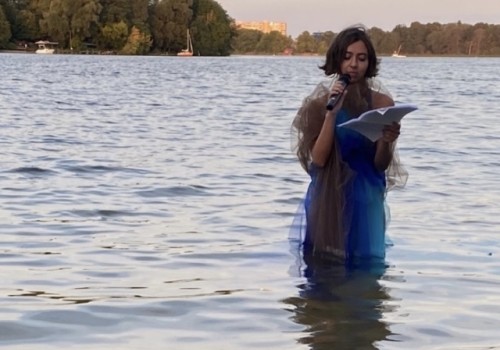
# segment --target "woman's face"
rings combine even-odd
[[[368,54],[366,46],[363,41],[360,40],[353,43],[347,47],[346,53],[342,62],[341,65],[342,74],[349,74],[351,78],[351,84],[356,83],[365,77],[366,72],[368,68]]]

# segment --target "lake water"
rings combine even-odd
[[[500,58],[382,58],[380,77],[398,102],[416,104],[420,109],[404,118],[399,144],[401,157],[411,176],[405,189],[388,194],[392,217],[388,232],[394,244],[387,252],[388,267],[381,271],[350,271],[327,265],[318,267],[317,280],[305,279],[287,241],[292,219],[309,181],[291,150],[290,124],[302,99],[321,78],[320,57],[231,57],[225,58],[129,57],[0,54],[0,96],[2,160],[0,206],[0,345],[15,349],[47,349],[67,346],[73,349],[365,349],[500,349],[500,181],[500,84]]]

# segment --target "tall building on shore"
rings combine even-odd
[[[277,31],[281,34],[285,36],[287,35],[287,25],[285,22],[263,21],[235,21],[237,28],[247,29],[251,29],[260,31],[264,33],[269,33],[272,31]]]

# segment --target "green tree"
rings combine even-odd
[[[335,37],[335,34],[331,31],[327,31],[320,34],[318,45],[318,53],[325,54],[332,42]]]
[[[489,55],[500,56],[500,25],[490,25],[488,28],[488,44],[489,48],[488,53]]]
[[[152,6],[152,12],[150,20],[151,24],[151,32],[153,39],[153,48],[157,51],[175,53],[186,47],[186,33],[192,18],[193,13],[191,8],[192,4],[192,0],[162,0]]]
[[[318,52],[319,44],[319,40],[312,36],[308,31],[305,31],[297,37],[296,42],[296,52],[304,54],[305,53],[314,53]]]
[[[17,26],[17,30],[15,34],[16,39],[19,40],[33,41],[37,39],[39,31],[39,27],[35,13],[29,10],[23,10],[18,11],[16,18]]]
[[[226,56],[230,54],[232,50],[231,45],[232,39],[236,34],[236,30],[233,25],[233,21],[222,7],[216,1],[210,0],[193,0],[193,16],[194,20],[191,24],[191,30],[193,37],[193,44],[195,53],[206,56]]]
[[[484,50],[484,42],[486,31],[486,27],[483,23],[479,23],[474,25],[473,40],[472,38],[474,45],[474,54],[477,56],[481,55]]]
[[[377,52],[378,53],[382,53],[383,47],[383,42],[386,35],[386,32],[385,32],[381,29],[377,27],[374,27],[370,29],[369,28],[368,33]]]
[[[16,9],[15,5],[16,5],[15,1],[9,0],[0,0],[0,8],[2,8],[4,17],[9,23],[11,27],[16,25],[15,24],[16,14]]]
[[[265,34],[261,32],[236,29],[233,21],[215,0],[0,0],[0,46],[6,48],[19,41],[32,41],[43,39],[59,41],[62,47],[71,46],[77,48],[85,41],[96,41],[102,49],[119,51],[123,48],[127,53],[142,54],[149,53],[152,38],[155,51],[175,53],[186,47],[186,30],[191,31],[196,54],[209,55],[226,55],[232,52],[245,53],[280,54],[284,48],[295,47],[297,53],[325,53],[335,34],[330,32],[312,34],[304,32],[293,43],[291,38],[275,33]],[[400,25],[387,32],[375,27],[368,30],[378,54],[390,54],[402,44],[402,54],[469,55],[500,55],[500,26],[486,23],[464,24],[460,22],[443,24],[412,22],[410,26]]]
[[[452,55],[463,54],[467,51],[462,40],[464,33],[465,29],[463,25],[459,22],[457,23],[453,23],[447,24],[444,28],[445,35],[445,39],[447,42],[444,53]]]
[[[113,23],[119,23],[123,21],[129,26],[131,25],[130,18],[131,8],[129,0],[100,0],[103,8],[100,14],[100,22],[105,25]]]
[[[261,39],[264,33],[260,31],[251,29],[238,29],[235,36],[233,37],[231,45],[236,53],[243,54],[255,53],[257,45]]]
[[[186,46],[186,34],[188,25],[192,18],[192,1],[178,0],[162,0],[152,6],[152,12],[150,20],[151,26],[151,32],[153,39],[153,44],[154,50],[162,52],[169,52],[176,53]]]
[[[3,17],[9,25],[9,30],[2,33],[0,33],[0,36],[5,36],[9,35],[11,39],[16,39],[16,34],[18,31],[18,25],[16,15],[18,11],[18,6],[23,5],[21,0],[19,4],[14,0],[0,0],[0,9],[2,9]]]
[[[71,18],[70,27],[72,38],[76,38],[75,43],[78,43],[91,36],[92,30],[92,26],[97,24],[99,20],[99,14],[102,10],[102,6],[100,5],[99,0],[70,0],[73,5],[75,10],[74,14]],[[76,5],[80,1],[80,6]]]
[[[441,24],[437,22],[436,22],[425,24],[428,29],[428,33],[425,39],[426,52],[430,54],[439,54],[440,52],[440,48],[442,44],[440,41],[440,36],[439,32],[443,31],[442,30],[442,24]]]
[[[148,8],[150,0],[128,0],[130,3],[130,22],[132,26],[136,26],[143,32],[149,32],[148,23],[148,19],[149,13]],[[191,0],[184,0],[184,2],[189,1]]]
[[[276,31],[271,32],[263,35],[256,48],[256,52],[263,54],[281,54],[287,48],[291,46],[291,40],[287,37]]]
[[[149,35],[140,31],[140,29],[135,26],[133,26],[127,42],[121,52],[121,53],[129,55],[140,55],[147,54],[150,50],[150,48],[152,43],[151,39]]]
[[[48,34],[47,27],[44,20],[44,13],[47,17],[50,5],[50,0],[29,0],[29,5],[28,3],[27,9],[34,17],[35,26],[36,28],[36,32],[35,37],[38,39],[44,38],[48,38]]]
[[[410,25],[411,39],[406,46],[406,52],[408,53],[421,54],[425,54],[427,50],[426,49],[426,38],[429,34],[429,30],[426,25],[422,24],[419,22],[412,22]]]
[[[6,17],[3,9],[1,5],[0,8],[0,48],[7,48],[11,35],[10,23],[8,21]]]
[[[45,29],[49,36],[60,42],[64,47],[78,48],[85,38],[89,37],[91,32],[91,25],[98,22],[98,16],[102,8],[98,0],[51,0],[48,5],[48,8],[42,9],[42,14],[41,27]]]
[[[119,51],[124,47],[127,42],[128,36],[128,25],[123,21],[119,21],[121,22],[115,23],[107,24],[102,28],[99,43],[101,47],[107,50],[112,50]]]

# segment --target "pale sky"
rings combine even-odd
[[[267,20],[287,23],[288,34],[295,38],[304,31],[314,32],[331,30],[336,33],[348,26],[360,23],[369,28],[378,27],[386,31],[390,31],[398,24],[409,26],[412,22],[417,21],[423,24],[432,22],[449,23],[460,21],[464,23],[473,24],[480,22],[492,24],[500,24],[500,0],[343,0],[216,0],[234,20],[255,21]]]

